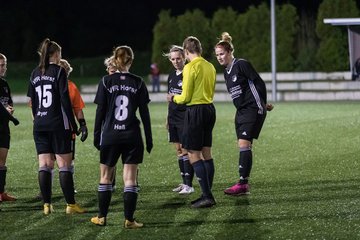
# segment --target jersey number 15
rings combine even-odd
[[[51,93],[52,85],[47,85],[37,86],[35,89],[38,95],[39,101],[39,109],[42,107],[47,108],[51,106],[52,102],[52,91]]]

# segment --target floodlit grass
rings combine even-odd
[[[167,133],[164,127],[166,112],[166,104],[151,104],[152,125],[154,136],[154,149],[150,156],[146,152],[144,162],[140,167],[140,175],[139,180],[141,187],[137,209],[135,217],[146,225],[143,229],[126,230],[122,227],[123,219],[123,206],[121,186],[121,167],[118,167],[118,188],[113,196],[108,217],[108,227],[93,226],[88,220],[97,213],[97,187],[99,175],[98,153],[92,145],[92,133],[85,143],[77,142],[75,184],[79,193],[76,196],[77,202],[88,209],[88,213],[81,215],[65,216],[65,203],[59,185],[57,173],[54,178],[53,195],[53,202],[56,212],[48,216],[42,215],[42,203],[35,200],[38,191],[36,155],[32,135],[32,123],[29,109],[25,106],[16,106],[16,116],[21,120],[21,125],[12,128],[12,140],[8,160],[7,191],[19,197],[18,201],[13,203],[7,202],[0,203],[0,230],[2,239],[202,239],[210,240],[217,239],[360,239],[359,156],[359,147],[360,117],[359,104],[355,102],[341,102],[305,103],[280,103],[269,113],[259,140],[254,143],[254,159],[251,183],[251,195],[244,197],[230,197],[223,194],[224,189],[235,182],[238,176],[237,170],[238,154],[233,123],[235,109],[231,103],[216,103],[217,120],[214,132],[213,154],[216,168],[213,191],[218,204],[210,209],[189,209],[189,203],[201,193],[198,184],[195,180],[195,193],[188,197],[179,196],[170,191],[180,180],[174,149],[167,141]],[[90,133],[93,129],[95,106],[88,103],[85,111]]]

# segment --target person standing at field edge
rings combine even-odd
[[[113,171],[121,155],[123,166],[123,174],[124,190],[123,194],[124,206],[124,228],[129,229],[143,228],[143,224],[135,221],[134,215],[136,208],[138,193],[137,183],[136,181],[138,164],[143,162],[144,146],[141,134],[140,122],[136,115],[137,109],[139,109],[140,116],[143,124],[146,142],[146,149],[149,154],[153,148],[150,116],[148,105],[150,101],[148,92],[143,79],[129,72],[129,70],[133,62],[134,56],[132,49],[128,46],[119,46],[113,51],[114,61],[118,71],[110,75],[104,76],[99,83],[94,103],[97,104],[94,131],[94,145],[100,152],[100,179],[98,189],[99,212],[97,216],[91,218],[91,222],[96,225],[105,226],[109,207],[112,195],[112,185]]]
[[[5,192],[6,178],[7,169],[6,162],[8,153],[10,146],[10,134],[9,121],[12,121],[16,126],[20,122],[15,118],[13,116],[14,109],[11,94],[10,88],[7,82],[4,78],[6,74],[7,66],[7,60],[6,56],[0,53],[0,202],[5,201],[15,201],[17,198]]]
[[[182,139],[182,145],[188,152],[190,162],[193,167],[202,191],[202,195],[197,199],[191,202],[191,208],[200,208],[211,207],[216,204],[215,200],[211,191],[215,169],[213,159],[211,154],[212,140],[212,133],[216,118],[216,112],[213,103],[213,99],[215,90],[216,76],[216,71],[213,65],[207,61],[201,56],[202,50],[200,41],[195,36],[189,36],[184,40],[183,45],[185,56],[189,63],[185,65],[183,72],[183,81],[182,92],[180,95],[168,94],[166,99],[177,104],[186,104],[186,109],[184,121],[184,127]]]
[[[253,139],[257,139],[259,135],[266,117],[266,112],[273,110],[273,104],[267,104],[267,95],[265,83],[249,62],[243,59],[234,58],[234,48],[231,42],[232,38],[228,33],[224,32],[220,41],[215,46],[215,54],[219,64],[225,67],[224,77],[228,91],[231,96],[233,103],[236,108],[235,121],[235,128],[238,140],[238,144],[240,152],[239,159],[239,167],[238,169],[240,177],[238,183],[224,190],[224,194],[235,196],[250,194],[250,187],[248,183],[252,166],[252,147]]]
[[[168,107],[168,114],[166,124],[168,130],[169,142],[172,142],[174,145],[176,150],[180,172],[182,179],[182,183],[172,190],[173,192],[177,192],[181,195],[194,193],[194,189],[192,183],[194,172],[193,168],[190,163],[187,151],[183,148],[181,143],[182,139],[184,122],[185,113],[186,109],[186,105],[182,104],[177,104],[173,102],[169,102]],[[183,48],[179,46],[173,45],[170,49],[168,53],[164,54],[165,57],[167,57],[174,67],[176,69],[170,73],[168,77],[168,94],[176,94],[180,95],[182,92],[182,84],[183,76],[182,74],[185,63],[185,56]]]
[[[81,213],[86,211],[75,202],[73,176],[71,162],[72,164],[72,134],[77,133],[77,127],[71,105],[69,94],[67,76],[65,70],[58,65],[61,58],[61,48],[57,43],[47,38],[41,44],[38,51],[40,58],[38,67],[35,68],[31,74],[27,96],[30,97],[33,119],[33,134],[39,162],[39,170],[38,174],[39,184],[44,203],[43,208],[44,215],[48,215],[54,211],[51,201],[52,190],[52,171],[54,167],[54,153],[59,170],[59,174],[60,184],[67,204],[65,210],[66,214]]]

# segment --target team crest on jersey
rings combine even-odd
[[[236,74],[235,76],[234,74],[231,78],[232,81],[235,82],[236,82],[237,78]]]
[[[182,81],[180,81],[182,80],[178,81],[177,85],[180,87],[182,87]]]
[[[125,80],[125,76],[120,76],[121,81],[122,80]]]

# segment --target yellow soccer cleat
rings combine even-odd
[[[86,212],[86,210],[82,208],[77,204],[76,203],[74,204],[67,204],[66,210],[66,214],[84,213]]]
[[[46,203],[43,205],[43,211],[45,215],[49,215],[49,214],[54,212],[54,210],[52,204]]]
[[[106,226],[106,217],[102,217],[100,218],[97,216],[92,218],[91,219],[90,221],[94,224],[100,226]]]
[[[143,223],[139,223],[134,220],[134,221],[125,220],[124,227],[127,229],[135,229],[143,227]]]

